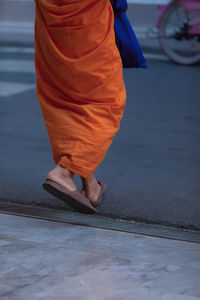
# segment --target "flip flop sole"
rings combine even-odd
[[[56,183],[48,180],[45,180],[45,181],[42,185],[45,190],[52,195],[63,201],[71,207],[76,210],[83,213],[94,213],[97,211],[96,210],[91,204],[87,198],[80,194],[80,195],[75,192],[68,191],[68,190]]]

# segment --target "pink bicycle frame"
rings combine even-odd
[[[192,25],[189,29],[189,33],[194,34],[200,34],[200,2],[196,0],[173,0],[166,5],[158,5],[159,12],[155,21],[155,26],[158,27],[159,27],[162,17],[165,12],[169,7],[175,5],[173,4],[178,2],[178,3],[187,10],[190,11],[194,11],[199,12],[197,16],[192,20]]]

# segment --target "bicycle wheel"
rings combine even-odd
[[[200,62],[200,34],[194,34],[192,35],[188,33],[189,25],[190,21],[197,15],[197,12],[190,12],[186,10],[181,6],[177,3],[172,3],[172,5],[168,8],[163,16],[159,26],[160,36],[159,38],[161,47],[170,59],[176,63],[187,65],[195,64]]]

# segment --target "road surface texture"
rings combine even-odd
[[[148,69],[124,69],[124,76],[127,92],[127,98],[126,107],[120,130],[115,137],[111,146],[104,160],[99,166],[95,173],[97,178],[105,181],[108,186],[108,190],[104,197],[103,203],[97,210],[98,215],[156,224],[162,224],[200,230],[200,224],[200,95],[200,70],[199,66],[188,67],[177,65],[166,59],[159,60],[147,58]],[[67,205],[47,193],[41,186],[46,175],[55,165],[52,159],[52,154],[46,130],[35,91],[35,78],[32,49],[18,49],[0,47],[0,108],[1,122],[0,127],[1,133],[0,162],[1,173],[0,180],[0,201],[6,203],[14,203],[59,209],[65,211],[71,210]],[[76,181],[80,188],[80,180],[76,176]]]

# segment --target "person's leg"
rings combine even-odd
[[[98,199],[101,189],[93,174],[105,155],[111,144],[113,138],[119,129],[126,101],[126,92],[123,77],[121,57],[115,42],[114,23],[114,14],[109,0],[95,1],[88,0],[71,2],[51,0],[36,0],[35,43],[35,63],[37,79],[37,95],[43,115],[53,153],[53,157],[56,167],[47,174],[48,178],[72,191],[77,189],[73,179],[75,173],[82,177],[83,187],[82,193],[92,202]],[[76,26],[81,27],[77,30]]]
[[[56,167],[49,172],[46,177],[47,178],[63,186],[72,191],[76,190],[77,188],[74,182],[74,173],[66,168],[61,167],[60,165],[56,165]]]

